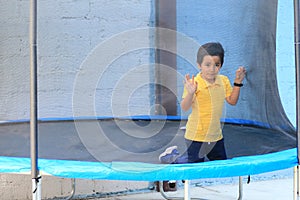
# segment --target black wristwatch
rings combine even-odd
[[[242,87],[243,85],[243,83],[235,83],[234,81],[234,86],[238,87]]]

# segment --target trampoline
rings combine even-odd
[[[74,120],[64,120],[56,121],[40,120],[39,125],[39,145],[43,147],[39,152],[39,167],[40,173],[55,176],[74,179],[113,180],[154,181],[160,181],[159,186],[162,187],[162,180],[189,180],[205,178],[216,178],[253,175],[293,167],[297,164],[296,138],[292,134],[284,134],[278,131],[259,126],[225,123],[223,128],[228,156],[228,160],[214,161],[192,164],[180,164],[168,165],[159,163],[158,157],[167,145],[178,145],[180,152],[185,152],[182,126],[187,121],[173,117],[168,118],[157,116],[151,116],[151,122],[149,118],[140,117],[114,118],[102,118],[95,120],[78,120],[79,126],[84,128],[86,139],[80,138]],[[31,167],[30,154],[30,139],[28,133],[30,127],[28,122],[1,123],[0,140],[1,157],[0,158],[0,173],[28,173]],[[156,127],[160,127],[163,121],[163,128],[153,136],[154,127],[146,127],[151,123]],[[161,188],[160,193],[167,199],[175,199],[166,195]],[[103,132],[93,128],[95,124],[99,124]],[[135,125],[143,127],[143,131],[136,131]],[[101,138],[101,143],[95,139],[94,134]],[[130,131],[132,135],[128,135],[126,131]],[[142,136],[145,138],[139,138],[135,136]],[[240,200],[242,195],[240,188]],[[73,187],[75,192],[75,181]],[[73,192],[70,197],[74,196]],[[91,138],[93,140],[85,140]]]
[[[39,145],[43,147],[39,152],[39,158],[48,159],[67,160],[71,160],[93,162],[117,162],[121,161],[132,162],[142,162],[146,163],[159,164],[158,158],[160,153],[163,152],[166,146],[178,145],[180,152],[185,152],[184,133],[181,126],[185,124],[186,120],[178,120],[172,117],[172,119],[162,120],[157,116],[152,116],[151,127],[146,126],[151,122],[145,118],[134,119],[135,117],[118,119],[110,118],[95,120],[81,120],[76,122],[80,127],[84,129],[86,139],[79,134],[74,121],[41,121],[39,124]],[[246,125],[226,123],[223,128],[227,151],[229,159],[242,156],[249,156],[272,153],[285,150],[296,148],[296,139],[293,133],[287,134],[274,130],[261,127]],[[30,157],[30,138],[28,134],[30,127],[27,121],[22,123],[9,123],[1,124],[0,137],[1,137],[0,146],[1,155],[12,157]],[[99,124],[103,132],[99,132],[95,124]],[[95,135],[101,139],[101,144],[95,139]],[[140,131],[135,128],[136,124],[141,127]],[[161,127],[157,133],[156,127]]]
[[[32,171],[33,199],[40,199],[40,174],[44,173],[59,177],[93,179],[147,181],[186,180],[185,185],[188,189],[188,180],[252,175],[298,166],[298,136],[299,119],[295,128],[286,115],[280,99],[276,74],[276,22],[278,1],[274,0],[265,1],[257,0],[237,5],[235,0],[221,0],[212,8],[210,1],[192,2],[178,1],[174,5],[168,0],[151,2],[156,14],[151,16],[155,22],[154,27],[132,29],[118,34],[102,42],[89,53],[76,71],[72,89],[62,95],[71,95],[72,117],[53,117],[46,112],[54,113],[52,107],[45,109],[48,105],[38,106],[38,102],[48,98],[55,102],[58,97],[49,95],[42,89],[38,89],[36,17],[37,3],[32,0],[31,5],[31,104],[30,119],[11,119],[11,114],[0,123],[0,173],[22,173]],[[177,145],[181,154],[185,155],[184,130],[188,114],[181,110],[179,104],[182,92],[182,77],[187,73],[195,73],[195,53],[200,44],[208,40],[218,40],[224,45],[226,54],[222,74],[226,74],[232,80],[235,67],[241,64],[247,67],[247,76],[242,89],[239,104],[235,107],[225,106],[222,127],[228,159],[201,163],[171,164],[161,164],[157,158],[167,147]],[[212,16],[196,17],[186,11],[192,7],[196,9],[213,10]],[[135,66],[123,61],[128,53],[130,62],[138,57],[139,62]],[[299,3],[295,1],[295,24],[298,28],[298,15]],[[194,31],[195,19],[199,28],[207,28],[205,32]],[[299,97],[299,82],[297,77],[297,104]],[[216,23],[223,31],[215,32]],[[296,57],[298,53],[298,38],[296,38]],[[228,20],[232,15],[241,20]],[[184,199],[192,199],[187,192]],[[296,60],[297,74],[299,66],[297,56]],[[111,73],[120,73],[113,78]],[[56,110],[64,106],[59,104]],[[235,30],[238,25],[241,30]]]

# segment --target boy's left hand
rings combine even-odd
[[[241,66],[236,70],[236,74],[235,81],[237,83],[242,83],[243,80],[246,74],[246,70],[245,67]]]

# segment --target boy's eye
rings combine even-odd
[[[203,64],[208,67],[209,67],[213,65],[212,63],[208,62]]]
[[[220,68],[221,66],[221,64],[217,64],[207,63],[204,65],[207,67],[215,67]]]

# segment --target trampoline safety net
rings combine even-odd
[[[80,2],[40,1],[38,7],[38,95],[38,157],[45,159],[102,162],[134,162],[159,163],[158,156],[169,146],[177,145],[180,152],[184,153],[186,149],[184,138],[185,127],[190,111],[184,112],[180,106],[184,86],[183,82],[185,74],[196,75],[199,71],[196,61],[199,46],[208,42],[221,42],[225,51],[225,58],[220,74],[226,75],[233,85],[236,69],[240,66],[245,66],[247,72],[237,106],[225,104],[221,121],[228,158],[271,153],[296,148],[296,131],[286,114],[281,102],[276,73],[276,42],[278,7],[278,0],[253,0],[249,1],[219,0],[212,4],[210,0],[184,0],[171,4],[166,1],[118,1],[114,2],[89,0]],[[30,157],[29,115],[30,111],[30,80],[28,63],[28,33],[23,30],[28,24],[28,18],[13,23],[2,16],[3,27],[0,32],[3,43],[0,53],[1,81],[0,95],[2,99],[0,106],[0,155],[11,157]],[[29,2],[19,1],[19,9]]]

